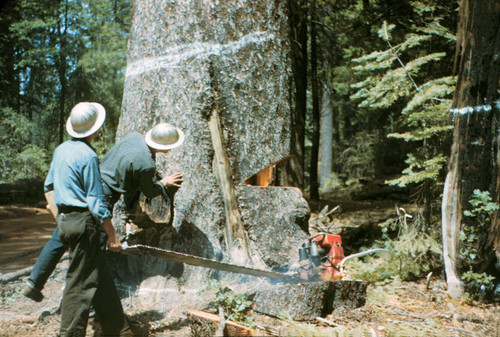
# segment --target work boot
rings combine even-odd
[[[42,301],[44,297],[40,290],[37,289],[28,282],[27,282],[25,286],[22,291],[22,294],[27,297],[36,302],[40,302]]]

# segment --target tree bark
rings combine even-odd
[[[321,115],[321,155],[320,178],[320,186],[324,189],[329,181],[331,177],[332,169],[332,159],[333,125],[333,115],[331,99],[329,90],[325,87],[323,91],[323,95]]]
[[[65,17],[64,23],[61,18],[57,25],[57,41],[59,45],[60,50],[59,50],[57,66],[58,75],[61,87],[60,91],[59,104],[59,143],[62,143],[64,140],[65,126],[66,102],[67,83],[66,44],[66,38],[67,28],[66,26],[62,27],[63,24],[66,25],[68,20],[67,15],[67,10],[61,15]],[[67,6],[67,3],[64,5]]]
[[[316,2],[312,0],[311,5],[311,76],[312,98],[312,134],[311,141],[312,143],[309,170],[310,182],[310,197],[314,200],[319,200],[318,168],[320,133],[320,113],[319,108],[320,102],[318,68],[317,70],[318,62],[317,46],[316,11]]]
[[[284,167],[280,173],[280,185],[297,187],[303,190],[305,186],[304,179],[305,130],[307,91],[307,1],[303,0],[288,0],[289,11],[291,59],[294,86],[292,91],[291,124],[291,148],[293,156],[284,165]]]
[[[231,260],[236,263],[244,265],[249,261],[249,257],[251,253],[248,249],[247,239],[240,213],[238,207],[236,192],[232,179],[233,175],[226,149],[221,128],[217,104],[214,105],[209,123],[209,127],[215,154],[214,158],[213,169],[218,183],[220,187],[224,204],[225,214],[225,242],[228,249]]]
[[[263,284],[262,287],[255,290],[254,301],[254,310],[264,314],[277,317],[285,312],[294,320],[312,320],[318,317],[325,317],[331,314],[334,310],[340,311],[351,310],[363,306],[366,302],[366,297],[367,283],[363,281],[339,280],[341,281],[320,281],[290,284]]]
[[[286,268],[296,256],[298,247],[308,235],[301,229],[307,221],[310,210],[300,191],[294,188],[246,186],[244,182],[264,169],[294,153],[293,142],[294,78],[292,72],[289,14],[288,2],[277,0],[265,2],[245,0],[233,2],[195,1],[163,1],[146,0],[133,2],[132,16],[122,108],[117,134],[117,140],[134,131],[144,133],[159,122],[168,122],[182,129],[186,135],[185,143],[167,154],[159,154],[156,159],[158,173],[162,175],[177,172],[183,172],[184,182],[175,194],[171,225],[146,212],[147,218],[138,209],[134,223],[138,228],[129,236],[130,242],[150,245],[221,261],[235,260],[231,249],[239,245],[250,257],[245,266]],[[120,282],[145,284],[157,276],[166,281],[153,283],[155,287],[162,287],[169,282],[181,282],[186,288],[203,286],[209,276],[234,277],[234,274],[218,274],[204,268],[181,265],[151,257],[124,257],[116,271]],[[119,233],[128,234],[118,211],[124,207],[122,202],[115,208],[114,223]],[[161,200],[156,202],[161,209],[169,207]],[[155,211],[156,215],[169,213],[165,211]]]
[[[474,190],[488,191],[493,200],[499,202],[498,186],[498,123],[499,119],[498,94],[500,67],[498,56],[500,52],[500,1],[474,1],[462,0],[460,6],[455,65],[458,81],[452,104],[454,127],[453,143],[443,195],[442,210],[443,254],[449,294],[456,298],[462,295],[463,285],[460,280],[463,264],[459,254],[461,246],[459,234],[463,226],[476,226],[475,219],[463,216],[463,211],[473,208],[469,202],[472,198]],[[475,263],[474,270],[479,272],[488,268],[492,261],[492,246],[487,244],[500,236],[498,228],[498,216],[495,215],[488,232],[478,236],[476,243],[481,255]]]

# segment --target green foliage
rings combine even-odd
[[[478,246],[481,241],[481,237],[488,232],[491,224],[491,215],[499,209],[499,205],[491,201],[491,198],[488,191],[473,190],[473,198],[469,201],[473,208],[470,210],[464,210],[464,215],[473,219],[473,224],[463,224],[459,237],[462,243],[462,247],[460,250],[461,257],[470,265],[477,263],[481,260],[481,254]]]
[[[1,164],[0,183],[6,183],[24,179],[39,178],[44,178],[48,170],[48,156],[46,150],[32,144],[28,144],[22,152],[17,154],[10,149],[0,146],[0,150],[2,153]]]
[[[466,282],[474,282],[483,285],[487,285],[491,283],[495,280],[495,277],[487,274],[488,273],[476,273],[471,270],[469,270],[462,275],[462,280]]]
[[[374,174],[374,167],[375,155],[374,146],[376,143],[377,139],[376,135],[365,132],[360,132],[355,135],[352,146],[350,146],[343,151],[339,158],[339,162],[342,168],[342,172],[349,173],[349,178],[346,185],[351,185],[362,177],[372,177]]]
[[[414,195],[416,202],[424,202],[427,222],[432,213],[432,205],[440,194],[440,187],[444,179],[443,171],[447,160],[444,143],[452,128],[448,123],[451,100],[456,84],[456,78],[449,76],[455,42],[455,38],[449,27],[443,26],[452,14],[455,4],[430,3],[422,1],[413,1],[409,4],[415,14],[403,35],[398,25],[384,21],[377,34],[385,43],[388,48],[368,53],[352,60],[358,65],[353,68],[358,81],[351,86],[357,91],[350,98],[357,101],[359,107],[375,113],[386,110],[391,119],[386,128],[388,137],[414,144],[407,155],[401,177],[385,182],[388,184],[403,187],[413,184],[419,193]]]
[[[386,183],[390,185],[394,185],[404,187],[409,184],[416,183],[420,183],[428,180],[437,181],[441,171],[447,160],[447,158],[443,156],[434,157],[424,161],[418,158],[413,154],[408,154],[408,158],[404,161],[409,166],[403,170],[403,175],[396,179],[386,181]]]
[[[403,170],[403,176],[386,182],[390,185],[394,185],[403,187],[413,183],[416,184],[427,183],[434,187],[441,184],[442,177],[440,175],[447,162],[447,158],[444,153],[440,152],[443,136],[447,134],[453,127],[447,124],[447,120],[449,112],[449,107],[447,101],[436,101],[435,99],[451,95],[456,81],[456,77],[446,77],[427,82],[421,88],[413,97],[402,111],[403,121],[410,129],[406,132],[398,133],[390,133],[387,137],[401,139],[407,142],[422,142],[424,146],[419,148],[408,154],[405,163],[409,166]]]
[[[326,193],[330,191],[335,191],[340,189],[344,187],[343,181],[340,178],[337,173],[331,173],[331,174],[326,183],[325,186],[320,188],[320,192],[322,193]]]
[[[101,158],[111,149],[111,148],[114,144],[114,135],[115,129],[111,127],[108,127],[104,126],[100,131],[99,137],[92,142],[92,145],[94,148],[100,159]]]
[[[234,292],[232,289],[224,285],[215,285],[215,293],[216,299],[209,304],[216,308],[222,307],[226,318],[253,328],[255,325],[253,321],[253,317],[250,314],[253,302],[249,298],[247,294]]]
[[[81,70],[85,83],[78,82],[83,85],[90,84],[88,95],[95,101],[101,102],[107,110],[107,123],[111,124],[110,133],[114,139],[114,131],[117,127],[121,106],[125,70],[126,66],[126,53],[129,27],[131,19],[129,6],[128,2],[101,1],[89,1],[89,17],[87,21],[87,34],[84,39],[91,47],[86,49],[78,61],[78,65]]]
[[[496,278],[495,277],[484,272],[481,273],[475,272],[471,269],[461,275],[461,279],[465,282],[465,294],[466,298],[470,299],[481,300],[487,299],[493,295],[497,283],[495,282]]]
[[[377,140],[376,135],[364,132],[359,132],[354,137],[352,145],[347,147],[339,156],[336,163],[339,167],[338,172],[332,172],[324,187],[319,190],[322,194],[334,192],[338,195],[338,193],[344,194],[348,194],[359,189],[361,185],[360,180],[364,178],[375,177],[375,147]]]
[[[24,116],[16,113],[10,108],[4,108],[0,110],[0,145],[1,159],[0,182],[3,183],[30,178],[37,178],[44,177],[48,171],[49,160],[48,155],[46,150],[37,145],[29,143],[32,138],[32,132],[36,126],[34,123]]]
[[[459,236],[461,243],[460,254],[460,258],[463,262],[466,269],[469,269],[461,275],[461,279],[465,282],[465,289],[468,296],[473,299],[480,299],[485,297],[488,292],[494,291],[495,277],[484,272],[475,270],[475,267],[481,263],[484,259],[482,255],[483,248],[482,246],[490,229],[491,223],[491,216],[500,209],[499,205],[492,201],[488,191],[481,191],[475,188],[472,198],[469,202],[473,209],[464,210],[464,216],[468,217],[470,221],[464,221]]]
[[[408,116],[408,125],[415,127],[425,123],[425,126],[442,125],[446,120],[447,115],[449,111],[449,101],[445,99],[448,98],[453,94],[456,83],[456,77],[452,76],[442,77],[443,78],[432,79],[422,85],[417,91],[406,105],[402,111],[403,114]]]
[[[94,144],[100,155],[110,148],[113,141],[121,106],[126,60],[126,46],[130,21],[130,7],[128,1],[101,0],[97,1],[73,1],[67,0],[55,2],[46,0],[34,1],[9,1],[0,12],[0,68],[2,72],[0,83],[0,148],[1,152],[0,181],[5,182],[25,178],[45,176],[53,149],[66,138],[65,123],[71,109],[79,101],[94,101],[102,103],[107,111],[106,123],[100,140]]]
[[[414,219],[403,211],[403,209],[398,209],[399,214],[398,218],[388,220],[380,225],[383,234],[382,240],[376,242],[376,246],[388,249],[389,253],[381,253],[380,258],[376,259],[373,257],[365,257],[364,261],[360,259],[349,263],[347,270],[352,278],[366,280],[372,282],[379,282],[384,280],[397,278],[403,280],[417,279],[423,277],[431,271],[441,267],[441,245],[438,240],[439,234],[434,232],[425,227],[420,216]]]
[[[368,1],[323,0],[318,3],[321,10],[319,17],[320,58],[323,62],[322,76],[333,94],[334,127],[333,132],[334,141],[333,152],[336,157],[333,170],[347,180],[356,179],[357,171],[351,172],[335,154],[347,153],[354,156],[358,133],[376,136],[370,153],[374,155],[364,163],[374,175],[393,175],[403,170],[405,154],[409,152],[420,164],[435,157],[447,157],[443,152],[443,141],[451,128],[447,123],[448,112],[456,78],[450,77],[456,40],[453,33],[456,29],[456,2],[436,1],[420,1],[398,2],[397,6],[390,2],[376,0]],[[438,195],[434,171],[422,182],[422,175],[415,176],[416,183],[429,185],[420,190],[427,192],[426,201]],[[405,140],[406,144],[388,151],[386,144],[395,144],[386,140],[388,136]],[[417,170],[413,167],[401,186],[409,184]],[[443,162],[438,160],[427,164],[437,169]],[[414,150],[424,148],[417,154]]]
[[[485,226],[491,222],[490,216],[499,209],[499,205],[491,201],[491,198],[488,191],[481,191],[476,188],[473,192],[473,197],[470,201],[470,204],[474,207],[471,211],[465,210],[463,215],[470,217],[474,217],[479,218],[481,226],[485,227]]]
[[[18,173],[15,175],[13,180],[21,180],[29,178],[41,177],[45,176],[49,169],[48,160],[49,162],[49,156],[47,155],[47,151],[34,144],[28,144],[20,154],[16,158],[16,166],[20,168]]]
[[[430,39],[430,36],[420,36],[413,34],[409,34],[406,41],[395,47],[384,51],[378,51],[356,59],[353,61],[361,64],[353,69],[358,75],[364,73],[369,74],[363,81],[353,84],[353,88],[358,90],[351,98],[356,100],[360,99],[359,107],[382,108],[390,107],[402,98],[406,98],[414,93],[414,83],[411,76],[418,74],[421,70],[423,66],[431,62],[438,61],[446,55],[443,53],[434,53],[418,57],[410,61],[404,66],[394,67],[394,64],[399,65],[399,57],[394,50],[401,52],[405,51],[411,47],[416,47]]]
[[[382,108],[389,108],[404,100],[402,114],[407,116],[404,123],[409,127],[416,128],[403,135],[395,133],[391,136],[405,139],[407,141],[418,141],[449,129],[445,124],[451,102],[450,98],[453,92],[456,79],[448,76],[437,78],[428,68],[433,69],[437,63],[446,57],[446,52],[436,52],[428,54],[422,54],[425,44],[445,33],[441,31],[430,30],[430,24],[425,29],[425,35],[409,33],[404,41],[393,47],[390,43],[390,34],[382,34],[391,48],[381,51],[377,51],[353,60],[360,65],[353,69],[362,80],[352,86],[358,91],[350,97],[359,101],[359,107]],[[413,78],[422,78],[424,82],[418,87]],[[386,33],[390,27],[385,22],[381,30]],[[401,60],[409,57],[414,57],[405,63]],[[440,126],[429,131],[429,127]]]

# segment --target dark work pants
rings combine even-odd
[[[59,227],[57,227],[50,239],[44,247],[33,268],[30,276],[27,281],[36,289],[41,291],[50,276],[54,270],[57,264],[67,249],[66,245],[60,240],[59,233]],[[114,205],[121,195],[109,188],[109,187],[106,183],[102,182],[104,197],[104,201],[108,209],[112,214]],[[101,247],[104,251],[106,249],[107,237],[103,230],[101,233]]]
[[[130,336],[131,332],[126,321],[116,288],[108,270],[99,246],[99,230],[91,213],[87,212],[74,212],[66,214],[59,214],[56,220],[58,224],[60,239],[69,249],[69,265],[66,277],[66,284],[61,305],[61,323],[60,336],[85,336],[89,313],[89,309],[92,301],[105,336]]]

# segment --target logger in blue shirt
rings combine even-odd
[[[166,187],[174,190],[179,187],[183,180],[180,173],[171,174],[157,180],[156,175],[155,159],[157,153],[165,153],[182,144],[184,140],[184,133],[179,129],[167,123],[160,123],[150,130],[144,136],[136,132],[128,135],[114,145],[101,161],[100,167],[105,206],[110,213],[121,194],[125,194],[125,201],[129,203],[133,202],[141,190],[146,197],[151,198],[167,192]],[[43,249],[23,290],[23,294],[34,301],[40,302],[43,298],[41,291],[49,277],[67,248],[59,238],[59,228],[56,229],[51,238]],[[60,191],[55,195],[57,205],[63,196],[70,199],[77,205],[83,205],[85,199],[74,192],[69,193]],[[45,186],[45,192],[54,190],[52,169],[48,176]],[[95,206],[96,212],[102,219],[104,210],[101,202]],[[86,201],[92,206],[96,203],[95,198],[88,197]]]
[[[94,305],[96,314],[105,335],[124,336],[131,336],[132,334],[125,318],[118,294],[99,247],[99,235],[101,228],[106,232],[110,250],[119,251],[122,247],[111,223],[111,215],[104,201],[97,154],[90,144],[98,135],[98,131],[105,120],[105,109],[98,103],[83,102],[76,105],[72,110],[66,125],[67,131],[73,138],[58,146],[54,153],[50,169],[45,182],[45,190],[54,190],[54,198],[59,212],[56,218],[60,241],[69,248],[69,265],[66,277],[66,283],[61,304],[61,321],[60,336],[85,336],[90,306]]]

